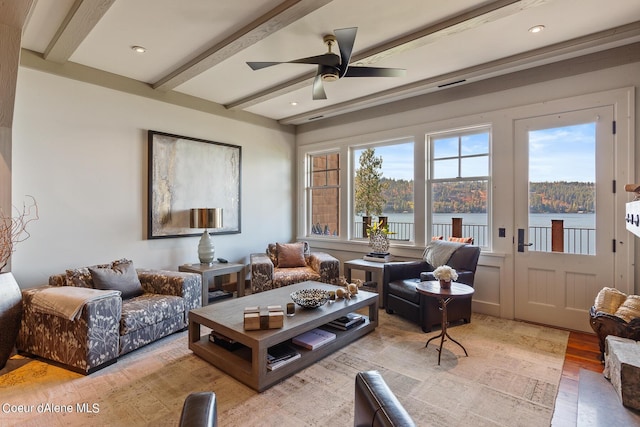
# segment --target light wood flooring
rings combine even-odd
[[[567,426],[575,426],[577,422],[578,402],[578,390],[580,369],[583,369],[601,373],[604,367],[599,358],[600,355],[597,335],[571,331],[569,336],[562,374],[555,406],[554,414],[552,420],[552,426],[556,427]]]

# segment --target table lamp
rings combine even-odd
[[[215,257],[215,248],[212,239],[208,232],[209,228],[213,229],[222,227],[222,208],[195,208],[190,210],[190,228],[204,228],[204,232],[199,242],[198,249],[198,255],[201,264],[206,264],[211,265]]]

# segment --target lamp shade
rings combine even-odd
[[[219,228],[223,226],[222,209],[220,208],[195,208],[190,210],[190,228]]]

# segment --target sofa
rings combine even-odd
[[[355,385],[354,414],[354,427],[402,426],[407,427],[415,426],[415,423],[411,417],[388,386],[378,371],[365,371],[356,374]]]
[[[640,295],[628,295],[614,288],[605,287],[599,291],[594,301],[594,305],[590,309],[590,324],[599,339],[600,358],[603,362],[606,348],[605,338],[610,335],[630,339],[636,341],[640,341]]]
[[[251,287],[252,293],[260,292],[310,280],[328,283],[334,283],[338,280],[340,263],[335,257],[323,252],[311,252],[309,244],[305,241],[291,243],[269,243],[265,253],[255,253],[250,255],[251,275]]]
[[[385,264],[383,278],[383,305],[389,314],[396,313],[420,325],[424,332],[430,332],[435,325],[439,325],[442,321],[439,302],[437,298],[420,293],[416,289],[417,284],[423,281],[431,281],[436,280],[432,273],[436,267],[445,264],[455,269],[458,275],[456,282],[474,286],[475,273],[480,253],[480,247],[461,243],[436,240],[430,242],[425,251],[423,260],[419,261]],[[471,317],[472,296],[453,299],[447,306],[447,314],[449,322],[462,321],[469,324]],[[439,253],[441,258],[430,256],[430,250]]]
[[[20,353],[36,356],[56,362],[71,370],[85,374],[89,374],[116,362],[118,357],[177,331],[187,328],[189,311],[201,306],[201,278],[199,274],[147,269],[136,269],[130,260],[118,260],[111,263],[66,270],[64,274],[50,276],[48,285],[23,290],[23,316],[16,347]]]

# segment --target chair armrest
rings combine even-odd
[[[212,427],[217,426],[217,405],[215,392],[195,392],[188,395],[184,402],[180,419],[179,427]]]
[[[118,296],[107,297],[85,303],[79,317],[75,320],[71,320],[51,314],[42,313],[36,310],[32,303],[33,297],[38,291],[50,287],[49,286],[25,289],[22,292],[23,300],[23,315],[19,334],[16,345],[19,351],[29,353],[67,365],[72,370],[86,374],[92,372],[97,368],[116,360],[119,354],[119,330],[122,307],[122,299]]]
[[[255,253],[250,255],[251,275],[251,287],[252,293],[259,292],[264,290],[271,289],[271,285],[273,281],[274,271],[274,264],[266,253]]]
[[[411,417],[388,386],[380,374],[376,371],[357,372],[355,383],[354,414],[354,426],[358,427],[371,426],[415,426],[415,423]]]
[[[189,310],[201,307],[202,303],[202,279],[200,274],[194,273],[180,272],[164,270],[142,269],[137,269],[138,276],[144,291],[149,293],[178,296],[183,298],[185,303],[185,311],[187,314]]]
[[[309,257],[309,264],[313,270],[319,273],[321,277],[321,281],[325,283],[333,283],[338,279],[340,263],[336,258],[327,253],[321,252],[312,252]]]
[[[424,261],[413,261],[411,262],[388,263],[384,265],[384,276],[383,283],[387,284],[392,281],[414,278],[418,278],[422,272],[428,271],[432,271],[433,269],[431,265]]]

